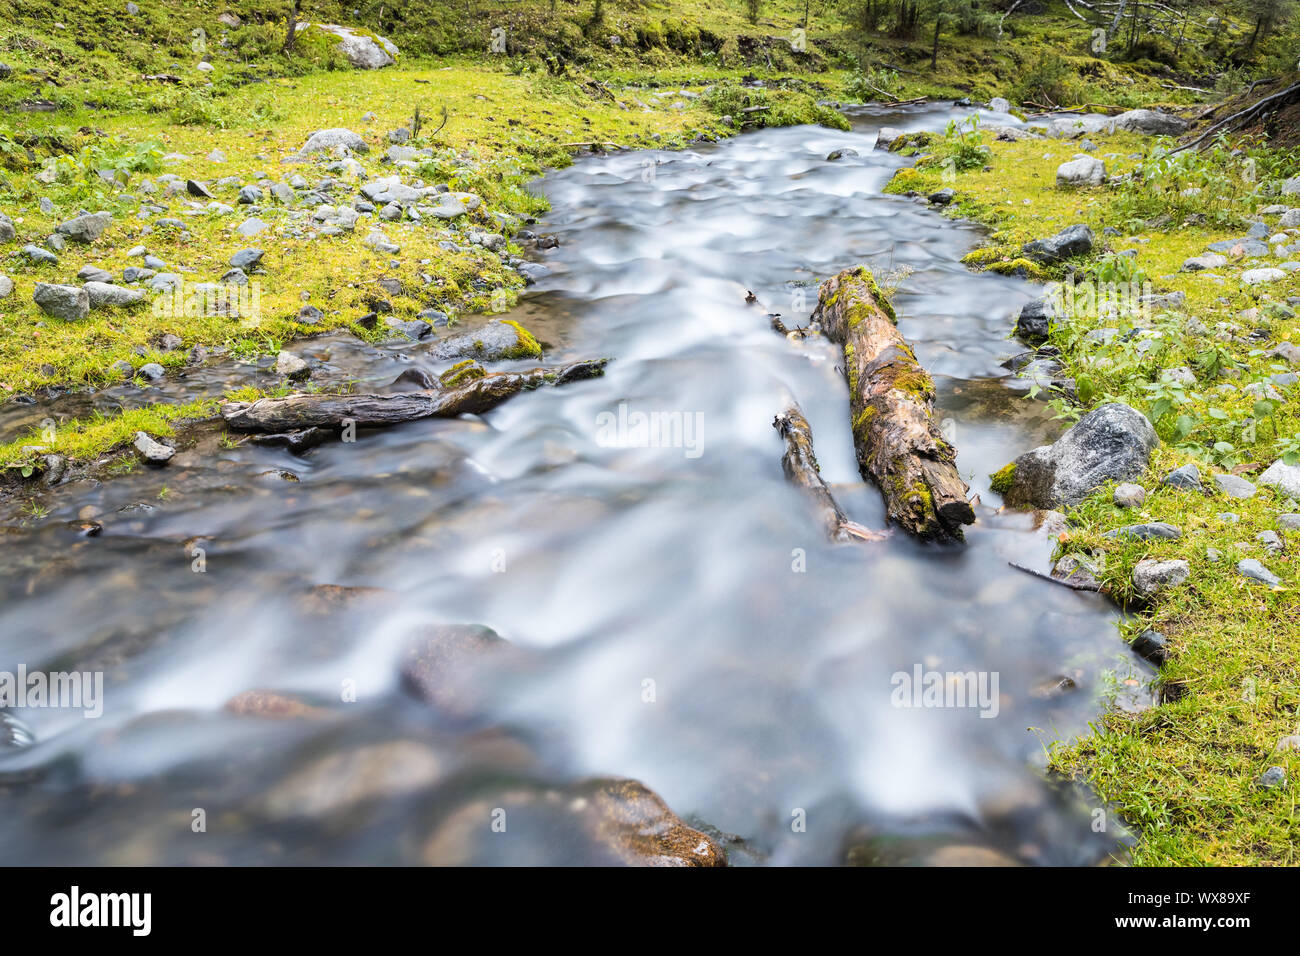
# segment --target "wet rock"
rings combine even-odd
[[[226,702],[223,709],[235,715],[280,719],[309,718],[319,718],[327,715],[327,711],[309,704],[297,698],[272,691],[258,690],[248,690]]]
[[[175,449],[157,441],[141,430],[136,435],[133,445],[142,460],[148,464],[157,465],[164,465],[175,455]]]
[[[418,698],[451,715],[465,716],[473,712],[481,702],[483,690],[474,680],[474,670],[486,658],[508,650],[511,645],[489,628],[475,625],[435,625],[421,629],[408,640],[401,667],[401,677],[404,688]]]
[[[1136,540],[1167,539],[1177,539],[1181,537],[1181,529],[1171,524],[1163,522],[1152,522],[1148,523],[1126,525],[1107,532],[1102,537],[1111,538],[1124,538]]]
[[[858,157],[859,153],[853,149],[848,147],[832,150],[826,157],[826,161],[836,161],[842,158],[849,157]]]
[[[89,299],[90,309],[111,308],[122,308],[136,305],[144,301],[145,297],[144,291],[137,289],[129,289],[108,283],[93,281],[87,281],[84,286]]]
[[[541,279],[549,275],[550,271],[546,266],[539,263],[527,262],[523,262],[516,267],[517,270],[524,278],[526,285],[532,285]]]
[[[1071,553],[1063,556],[1055,563],[1051,571],[1051,577],[1072,587],[1084,590],[1099,591],[1103,588],[1100,579],[1100,561],[1086,555]]]
[[[1167,660],[1168,652],[1168,646],[1165,636],[1159,631],[1148,629],[1141,632],[1134,640],[1131,645],[1132,649],[1139,655],[1157,665],[1161,665]]]
[[[1146,470],[1151,453],[1159,443],[1154,429],[1144,415],[1127,405],[1113,403],[1100,406],[1087,414],[1052,445],[1040,447],[1015,459],[1005,500],[1014,507],[1053,508],[1076,505],[1104,483],[1135,478]]]
[[[1255,559],[1243,559],[1237,563],[1237,571],[1244,576],[1263,583],[1271,587],[1277,587],[1281,585],[1281,580],[1259,561]]]
[[[1117,485],[1113,492],[1112,499],[1114,504],[1118,507],[1129,509],[1141,507],[1145,503],[1146,497],[1145,489],[1141,485],[1125,482]]]
[[[0,709],[0,753],[16,750],[31,746],[35,741],[35,736],[27,726],[14,714],[7,709]]]
[[[1100,186],[1106,179],[1106,165],[1100,160],[1086,154],[1077,154],[1073,159],[1061,164],[1056,171],[1056,183],[1058,187],[1071,188]]]
[[[444,773],[443,763],[431,749],[415,741],[395,740],[328,754],[291,773],[254,804],[255,811],[272,819],[319,818],[356,809],[370,802],[391,800],[427,788],[441,779]]]
[[[65,320],[79,320],[87,317],[90,309],[90,296],[84,288],[46,283],[37,283],[34,288],[33,301],[46,315]]]
[[[1202,487],[1199,470],[1195,464],[1190,463],[1179,467],[1165,475],[1161,482],[1162,485],[1182,490],[1201,491]]]
[[[667,866],[726,866],[726,852],[710,835],[686,825],[654,792],[635,780],[599,779],[576,783],[561,791],[523,783],[474,799],[444,816],[424,845],[420,860],[429,865],[538,865],[580,862],[588,865]],[[488,826],[497,810],[504,812],[508,827],[518,827],[520,833],[549,833],[547,841],[502,841]]]
[[[307,362],[299,357],[289,352],[281,350],[278,354],[275,367],[277,373],[296,380],[305,379],[310,375],[310,368]]]
[[[1184,583],[1190,575],[1190,564],[1183,559],[1161,560],[1147,558],[1139,561],[1133,571],[1132,579],[1135,592],[1145,600],[1153,600],[1163,593]]]
[[[417,341],[425,338],[432,334],[433,330],[429,324],[420,320],[403,321],[392,317],[385,320],[385,324],[395,332],[412,341]]]
[[[151,362],[145,364],[140,367],[137,373],[141,377],[151,382],[161,381],[165,376],[165,370],[160,364]]]
[[[480,361],[495,361],[541,357],[541,351],[535,339],[510,322],[496,320],[482,327],[443,339],[430,351],[433,358],[440,360],[453,360],[470,358]]]
[[[331,431],[318,427],[310,427],[305,429],[281,433],[263,434],[252,435],[250,439],[254,444],[284,447],[296,454],[301,454],[324,443],[334,437]]]
[[[929,195],[927,199],[930,204],[945,206],[951,204],[956,195],[955,190],[950,187],[947,187]]]
[[[346,147],[353,152],[364,153],[369,152],[369,146],[359,135],[346,128],[331,128],[314,132],[299,151],[303,155],[319,152],[329,151],[340,145]]]
[[[1280,494],[1292,499],[1300,499],[1300,464],[1294,465],[1287,465],[1282,459],[1278,459],[1258,477],[1258,484],[1272,488]]]
[[[85,214],[59,224],[56,228],[57,233],[64,236],[73,241],[88,244],[93,242],[99,238],[112,222],[112,215],[106,212],[90,214]]]
[[[1091,250],[1094,238],[1091,229],[1085,224],[1075,224],[1048,238],[1034,240],[1023,245],[1023,252],[1027,257],[1043,263],[1054,263],[1075,256],[1088,254]]]
[[[1025,304],[1017,315],[1015,333],[1017,337],[1028,344],[1039,345],[1047,340],[1052,322],[1060,317],[1059,307],[1054,296],[1042,296]]]

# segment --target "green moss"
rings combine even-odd
[[[537,339],[521,325],[517,321],[509,320],[502,320],[507,324],[515,328],[518,334],[518,345],[506,353],[504,357],[517,360],[527,358],[542,359],[542,348]]]
[[[213,417],[219,403],[215,400],[201,400],[184,404],[160,404],[125,411],[117,415],[96,414],[88,418],[57,423],[50,434],[35,428],[25,436],[0,446],[0,467],[14,468],[26,471],[39,467],[41,456],[45,454],[57,454],[73,460],[89,460],[131,442],[140,430],[154,437],[170,436],[174,433],[173,424],[183,420],[198,420]],[[24,451],[26,445],[38,450]]]
[[[485,376],[487,371],[472,359],[467,359],[452,366],[439,375],[439,380],[445,387],[454,388]]]
[[[1013,486],[1016,466],[1014,462],[1006,465],[991,475],[991,490],[1002,495],[1008,494]]]

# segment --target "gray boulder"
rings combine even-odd
[[[77,320],[86,318],[90,309],[89,295],[84,288],[72,286],[44,283],[37,283],[34,290],[33,300],[44,313],[53,317],[68,320]]]
[[[342,145],[355,152],[365,153],[370,149],[363,139],[356,133],[346,128],[330,128],[317,131],[312,134],[300,150],[301,154],[309,154],[319,152],[327,152],[337,146]]]
[[[13,280],[7,276],[0,274],[0,299],[6,298],[11,295],[15,287]]]
[[[1140,560],[1134,568],[1132,578],[1135,592],[1143,599],[1151,600],[1168,590],[1183,584],[1190,575],[1190,566],[1188,561],[1180,559],[1160,560],[1147,558]]]
[[[87,281],[83,287],[88,295],[91,309],[96,309],[110,307],[128,307],[138,304],[144,300],[145,294],[143,290],[124,288],[110,283],[95,281]]]
[[[14,239],[16,235],[16,231],[11,219],[5,213],[0,213],[0,242],[8,242]]]
[[[1088,155],[1078,154],[1071,160],[1060,165],[1056,172],[1056,186],[1061,187],[1088,187],[1101,185],[1106,179],[1105,164],[1100,160]]]
[[[1030,301],[1023,306],[1017,316],[1015,332],[1017,337],[1028,344],[1039,345],[1047,340],[1052,321],[1061,317],[1056,296],[1046,295]]]
[[[456,360],[468,358],[485,361],[533,358],[540,358],[540,348],[532,337],[510,322],[496,320],[482,327],[443,339],[431,351],[432,357],[439,360]]]
[[[1087,414],[1052,445],[1042,446],[1019,457],[1013,464],[1004,498],[1013,507],[1053,508],[1076,505],[1106,482],[1134,479],[1146,470],[1152,451],[1160,444],[1154,428],[1143,414],[1125,404],[1113,403],[1100,406]]]
[[[1272,488],[1279,493],[1293,499],[1300,499],[1300,465],[1287,465],[1282,459],[1278,459],[1258,477],[1258,484]]]
[[[1199,470],[1195,464],[1189,463],[1173,470],[1162,479],[1162,485],[1183,490],[1198,491],[1202,490],[1202,485]]]
[[[1185,132],[1189,126],[1188,121],[1174,115],[1146,109],[1134,109],[1116,116],[1111,126],[1112,129],[1148,135],[1178,136]]]
[[[136,436],[133,445],[142,460],[152,465],[165,465],[175,453],[175,449],[157,441],[143,431],[139,431]]]
[[[88,244],[98,239],[112,222],[112,215],[106,212],[82,215],[56,225],[56,233],[64,236],[73,241]]]
[[[1076,224],[1066,228],[1054,236],[1025,243],[1023,249],[1026,256],[1040,262],[1049,263],[1057,262],[1075,256],[1087,254],[1092,249],[1094,238],[1092,231],[1086,224]]]
[[[385,37],[372,34],[355,32],[350,28],[334,24],[315,24],[301,23],[295,28],[300,31],[309,28],[317,29],[339,38],[338,49],[353,67],[361,69],[379,69],[393,64],[399,54],[398,47]]]

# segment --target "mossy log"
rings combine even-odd
[[[887,536],[848,519],[838,506],[821,476],[813,447],[811,428],[798,406],[793,404],[772,422],[785,443],[785,451],[782,458],[783,471],[787,479],[804,490],[814,503],[825,532],[832,540],[840,542],[881,540]]]
[[[842,346],[851,402],[852,432],[860,471],[882,491],[890,521],[922,539],[961,538],[963,525],[974,523],[974,511],[967,499],[969,489],[955,468],[955,451],[933,421],[934,384],[897,328],[895,313],[867,268],[858,266],[824,282],[813,318],[830,340]]]
[[[604,359],[579,362],[568,365],[486,375],[454,389],[429,389],[386,395],[374,394],[340,395],[318,394],[298,394],[277,398],[266,398],[250,403],[231,403],[222,407],[221,414],[230,428],[241,431],[262,432],[281,432],[310,427],[341,427],[349,422],[359,426],[383,426],[429,417],[455,417],[462,414],[486,412],[519,393],[547,385],[558,385],[600,376],[606,363]]]

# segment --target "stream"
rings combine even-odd
[[[1116,816],[1099,831],[1090,793],[1044,777],[1046,746],[1082,732],[1107,706],[1143,706],[1153,671],[1119,640],[1113,604],[1016,571],[1011,561],[1047,571],[1053,542],[1028,513],[1001,512],[987,474],[1063,428],[1000,364],[1020,349],[1007,333],[1034,286],[961,264],[982,231],[881,189],[905,159],[873,148],[878,128],[937,129],[974,111],[932,103],[903,109],[850,107],[851,132],[805,127],[763,130],[687,151],[635,152],[583,159],[539,182],[554,209],[535,229],[560,241],[538,257],[550,270],[510,314],[543,341],[547,363],[610,356],[604,378],[525,394],[481,418],[417,421],[295,454],[283,448],[225,442],[213,427],[163,468],[68,484],[43,495],[44,516],[0,511],[0,671],[103,671],[103,716],[36,706],[12,711],[0,727],[0,851],[9,864],[601,863],[592,848],[521,812],[507,837],[490,830],[489,812],[503,788],[553,801],[587,776],[639,779],[690,824],[721,835],[734,865],[1006,862],[1086,866],[1122,853],[1127,838]],[[898,532],[882,543],[834,545],[822,536],[808,501],[783,478],[773,418],[793,396],[811,423],[823,477],[854,521],[884,528],[882,499],[856,472],[845,385],[833,347],[815,339],[796,345],[769,330],[767,311],[804,326],[823,279],[860,262],[897,277],[900,327],[937,383],[939,414],[980,505],[964,546],[921,545]],[[433,708],[403,690],[400,674],[407,635],[427,622],[484,624],[511,644],[477,664],[449,705]],[[146,393],[129,384],[0,410],[5,440],[44,418],[277,382],[268,364],[211,363]],[[411,366],[440,371],[424,343],[372,345],[335,332],[294,344],[295,353],[324,363],[316,379],[380,387]],[[980,707],[897,707],[894,680],[918,671],[979,674],[997,681]],[[222,705],[248,689],[272,690],[310,703],[309,718],[283,721],[232,714]],[[654,412],[684,426],[649,442],[633,425]],[[93,538],[76,527],[91,519],[103,526]]]

